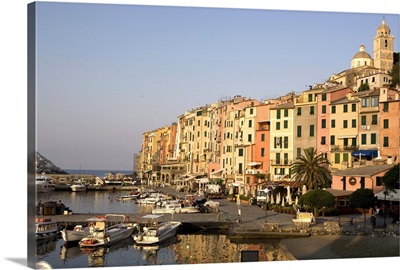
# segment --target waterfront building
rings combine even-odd
[[[379,139],[378,147],[379,155],[387,164],[398,163],[400,159],[400,110],[399,89],[390,89],[387,87],[381,87],[380,91],[379,102],[379,115],[378,119],[380,128],[379,133],[380,134]]]
[[[399,89],[389,89],[392,78],[390,72],[393,66],[393,46],[394,38],[390,33],[390,29],[383,20],[373,39],[373,58],[366,51],[367,46],[361,45],[350,61],[350,68],[333,75],[325,82],[313,86],[297,95],[293,92],[277,98],[263,102],[238,96],[219,100],[214,103],[190,110],[179,116],[177,122],[168,127],[143,133],[142,150],[135,159],[135,167],[138,171],[138,177],[152,180],[156,183],[174,184],[174,181],[184,178],[185,185],[199,175],[206,175],[212,180],[222,180],[222,184],[235,186],[234,192],[248,195],[265,186],[267,180],[273,180],[277,185],[291,180],[290,168],[293,161],[303,153],[303,148],[314,147],[318,154],[324,154],[331,163],[330,169],[335,173],[341,171],[341,178],[334,176],[334,187],[343,188],[343,177],[358,167],[372,167],[376,165],[398,163],[400,156],[399,122],[400,114]]]
[[[352,93],[348,93],[347,95],[341,98],[331,101],[330,106],[329,136],[330,150],[330,154],[329,159],[331,163],[331,170],[339,169],[339,170],[348,168],[353,166],[353,160],[351,156],[354,151],[358,150],[358,146],[359,122],[358,115],[359,111],[358,107],[358,103],[353,97]]]
[[[270,120],[271,118],[270,133],[270,172],[271,180],[280,182],[290,180],[290,167],[294,158],[294,136],[295,124],[293,95],[291,98],[287,100],[287,102],[279,104],[274,107],[270,108]]]
[[[354,92],[348,87],[346,87],[339,84],[331,84],[322,84],[323,91],[318,94],[317,101],[317,125],[316,140],[317,144],[316,146],[317,154],[323,154],[325,158],[332,162],[332,156],[331,158],[332,149],[332,145],[330,144],[331,128],[331,103],[338,99],[345,98],[348,94]],[[348,105],[352,107],[349,109],[353,112],[357,105]]]

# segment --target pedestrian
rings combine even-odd
[[[241,210],[242,209],[238,208],[238,223],[241,224],[242,223],[241,214]]]

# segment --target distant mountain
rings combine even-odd
[[[36,152],[36,173],[39,174],[69,174],[55,165],[49,160],[43,156],[38,152]]]

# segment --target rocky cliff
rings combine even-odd
[[[39,174],[69,174],[55,165],[49,160],[43,156],[38,152],[36,152],[36,173]]]

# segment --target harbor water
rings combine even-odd
[[[93,250],[83,250],[76,244],[70,244],[66,245],[61,237],[54,238],[37,244],[37,261],[43,260],[49,263],[54,269],[59,268],[101,267],[130,266],[159,265],[190,264],[223,263],[232,263],[244,261],[262,261],[287,260],[279,250],[279,240],[270,239],[231,241],[228,235],[220,234],[182,234],[178,232],[177,236],[162,244],[148,247],[135,245],[133,238],[128,238],[109,247],[104,247]],[[129,214],[136,213],[145,215],[151,212],[151,206],[138,205],[133,201],[117,201],[119,195],[128,195],[128,191],[90,191],[86,192],[54,191],[56,192],[42,193],[38,194],[37,199],[43,202],[60,200],[74,213],[125,213]]]

